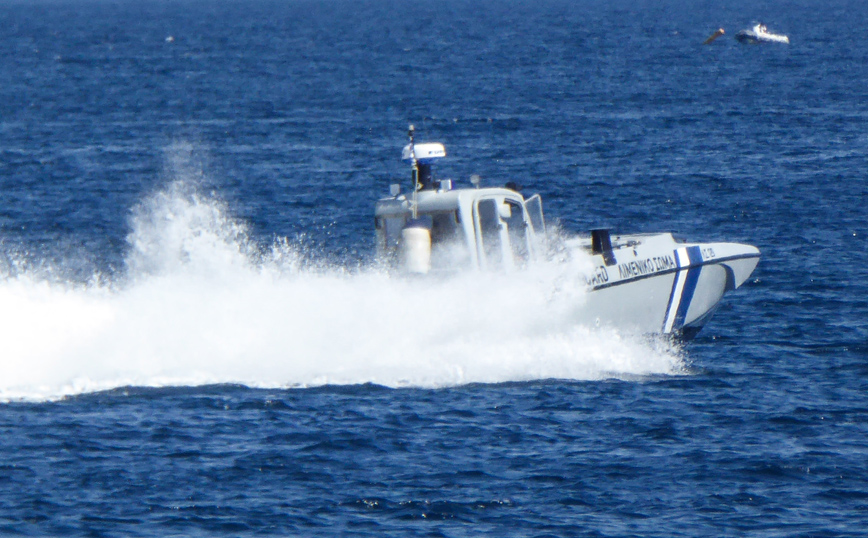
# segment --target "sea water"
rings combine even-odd
[[[158,1],[39,0],[3,2],[0,69],[0,344],[0,534],[46,536],[337,536],[855,536],[865,532],[868,489],[865,208],[868,39],[855,22],[866,15],[862,2],[730,2],[457,1],[420,5],[389,1]],[[605,226],[617,232],[672,231],[695,240],[744,242],[760,247],[763,257],[752,279],[726,299],[707,327],[689,344],[648,339],[574,322],[585,298],[582,260],[556,261],[512,275],[461,274],[429,280],[396,277],[373,260],[372,206],[396,181],[408,187],[408,167],[398,159],[411,122],[420,139],[444,142],[448,153],[437,173],[463,187],[474,172],[489,186],[516,181],[526,194],[541,193],[549,222],[567,235]],[[790,37],[791,45],[743,46],[731,37],[757,20]],[[720,26],[727,33],[709,46],[701,43]]]

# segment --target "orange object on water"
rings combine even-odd
[[[709,44],[719,37],[725,34],[723,27],[718,29],[710,36],[705,40],[703,44]]]

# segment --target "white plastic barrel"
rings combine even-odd
[[[410,273],[419,274],[426,274],[430,271],[431,248],[431,240],[430,231],[424,227],[411,225],[402,230],[401,248],[405,270]]]

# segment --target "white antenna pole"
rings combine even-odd
[[[412,165],[414,184],[414,188],[412,206],[412,213],[413,219],[417,219],[417,193],[419,189],[419,182],[418,175],[419,177],[418,165],[415,153],[414,142],[414,125],[410,124],[408,131],[410,154]]]

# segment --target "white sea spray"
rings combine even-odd
[[[125,274],[113,282],[96,277],[88,284],[77,284],[20,269],[0,280],[0,341],[4,342],[4,356],[0,364],[0,399],[47,399],[128,385],[151,386],[238,383],[253,387],[302,387],[329,384],[375,383],[392,387],[433,387],[553,378],[582,380],[680,372],[683,364],[677,348],[653,346],[643,339],[575,323],[575,313],[582,308],[586,292],[580,259],[559,259],[510,274],[460,273],[450,277],[425,279],[398,277],[380,268],[354,269],[319,261],[285,238],[263,247],[251,240],[243,223],[231,218],[224,203],[199,193],[185,182],[175,182],[142,202],[133,212]]]

